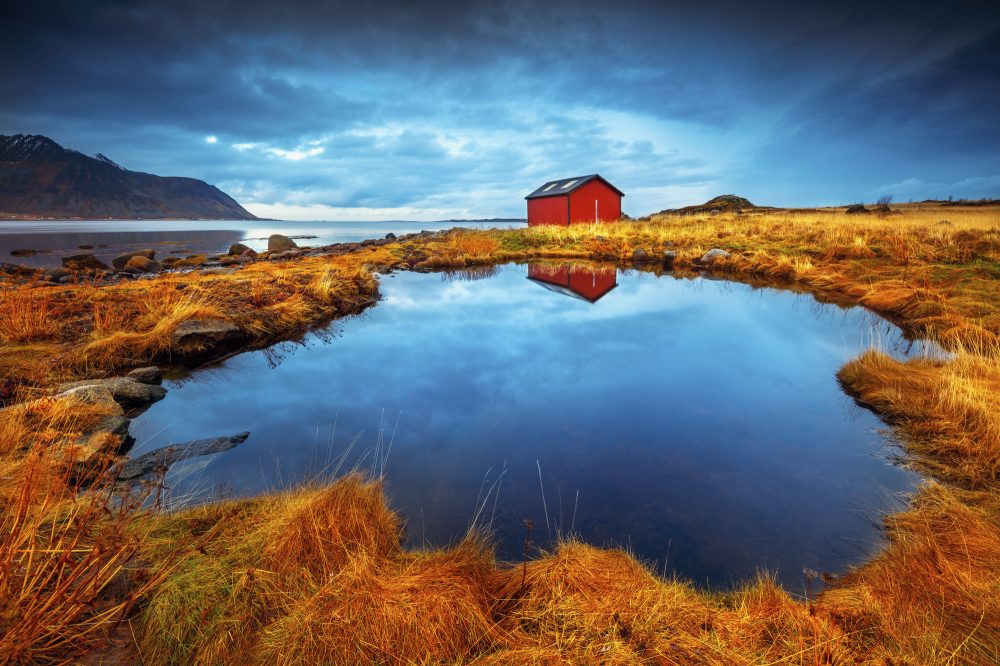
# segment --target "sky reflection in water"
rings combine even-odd
[[[623,546],[669,570],[718,588],[767,566],[790,588],[802,589],[802,567],[836,572],[865,559],[879,544],[879,511],[891,506],[891,495],[912,488],[917,478],[886,460],[893,453],[877,430],[882,424],[841,392],[835,370],[875,340],[901,354],[907,344],[893,326],[859,308],[845,310],[796,294],[707,279],[683,280],[637,273],[608,273],[584,274],[591,286],[586,297],[554,284],[569,277],[558,267],[543,270],[511,265],[465,280],[438,274],[401,273],[381,279],[384,300],[372,309],[298,345],[246,353],[169,386],[170,394],[135,422],[136,453],[178,441],[250,430],[250,440],[232,451],[190,464],[171,480],[176,493],[251,493],[295,482],[316,472],[359,437],[351,461],[374,448],[381,422],[395,435],[386,470],[391,504],[405,515],[411,541],[444,544],[464,534],[482,491],[506,468],[497,503],[487,505],[502,559],[519,560],[526,518],[534,519],[536,541],[543,546],[548,532],[538,478],[541,467],[551,532],[572,527],[586,542]]]

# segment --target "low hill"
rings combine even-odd
[[[61,146],[46,136],[17,134],[12,136],[0,135],[0,218],[15,219],[58,218],[85,219],[257,219],[232,198],[214,186],[197,179],[182,177],[164,177],[125,169],[100,153],[92,157]]]
[[[664,209],[652,215],[684,215],[705,214],[729,212],[736,212],[746,210],[757,210],[762,208],[753,204],[745,198],[730,193],[713,198],[703,204],[674,209]]]

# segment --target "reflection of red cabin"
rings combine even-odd
[[[591,175],[557,180],[546,183],[527,196],[527,216],[529,226],[547,224],[567,226],[571,224],[619,221],[621,217],[621,200],[624,194],[599,175]]]
[[[617,271],[613,268],[604,269],[573,266],[566,264],[557,265],[530,264],[527,278],[548,289],[594,303],[617,286]]]

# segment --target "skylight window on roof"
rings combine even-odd
[[[558,183],[559,182],[553,182],[553,183],[544,188],[543,192],[546,192],[554,188]]]
[[[567,189],[573,185],[577,182],[579,181],[575,180],[572,180],[568,182],[562,185],[563,186],[559,189]]]

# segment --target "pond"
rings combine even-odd
[[[169,475],[173,494],[191,500],[257,493],[317,476],[339,459],[384,473],[391,505],[405,516],[410,543],[443,545],[461,539],[474,515],[493,530],[500,559],[520,561],[528,518],[534,522],[533,543],[545,548],[557,534],[571,532],[593,545],[623,546],[658,567],[718,590],[768,568],[791,590],[803,590],[802,567],[837,573],[868,558],[880,545],[880,515],[899,506],[899,494],[912,489],[919,478],[891,462],[894,451],[881,433],[882,423],[844,394],[834,375],[840,366],[874,342],[898,355],[917,353],[894,326],[860,308],[844,309],[794,293],[705,278],[683,279],[597,266],[513,265],[456,274],[399,273],[381,277],[383,300],[367,311],[296,343],[245,353],[166,384],[171,393],[134,422],[135,454],[171,443],[250,430],[250,440],[232,450],[187,464]]]

